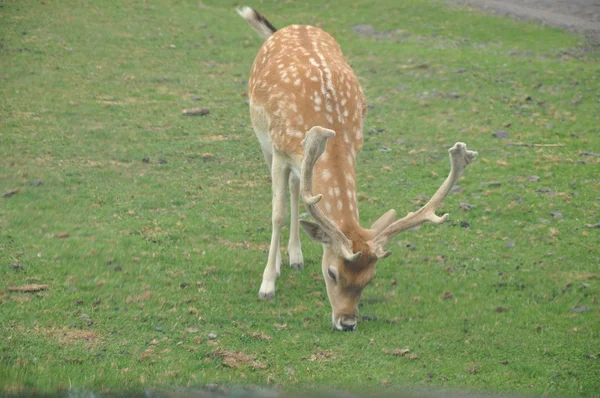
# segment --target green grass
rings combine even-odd
[[[378,264],[378,277],[364,292],[360,315],[376,316],[376,320],[362,321],[354,334],[331,330],[330,310],[320,272],[320,247],[303,236],[305,271],[283,270],[273,302],[256,300],[270,235],[270,182],[252,131],[244,96],[249,67],[262,42],[234,12],[235,3],[214,1],[0,1],[0,194],[19,189],[15,195],[0,198],[0,393],[51,392],[80,388],[110,392],[203,385],[207,383],[276,386],[284,389],[333,388],[355,391],[422,389],[597,396],[600,386],[600,336],[600,230],[585,227],[600,221],[600,157],[582,154],[600,151],[600,66],[597,54],[581,51],[582,39],[562,32],[430,1],[284,2],[251,2],[279,28],[291,23],[318,24],[336,37],[359,76],[370,104],[363,151],[357,162],[362,221],[366,226],[391,207],[402,213],[415,209],[419,194],[432,195],[449,169],[446,149],[459,139],[480,153],[459,184],[464,190],[446,199],[444,210],[452,214],[449,223],[405,233],[389,245],[395,254]],[[224,367],[223,351],[241,351],[251,359],[238,368]],[[15,294],[7,288],[28,283],[48,284],[48,291]],[[379,33],[374,37],[359,36],[351,29],[354,24],[371,24]],[[182,109],[201,106],[211,108],[205,117],[182,117]],[[397,357],[389,353],[396,348],[409,348],[418,358]],[[503,141],[491,135],[505,129],[511,136]],[[475,206],[467,212],[458,209],[461,201]],[[589,311],[573,312],[575,306],[589,306]],[[385,129],[381,134],[368,134],[369,129]]]

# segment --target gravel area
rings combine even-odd
[[[488,12],[520,19],[532,20],[547,25],[564,29],[585,35],[591,45],[600,46],[600,0],[595,0],[447,0],[448,2],[476,7]]]

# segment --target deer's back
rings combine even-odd
[[[274,148],[279,151],[291,155],[302,154],[301,142],[306,132],[313,126],[321,126],[336,131],[336,136],[326,152],[342,151],[354,155],[362,148],[362,122],[366,108],[366,103],[356,75],[345,61],[339,45],[331,36],[319,28],[303,25],[292,25],[278,31],[266,40],[254,61],[249,81],[251,112],[254,119],[265,124]]]

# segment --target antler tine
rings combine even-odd
[[[302,143],[304,150],[304,156],[301,167],[300,192],[308,211],[314,219],[330,238],[334,249],[348,261],[355,261],[361,256],[361,252],[353,253],[351,242],[328,217],[327,218],[316,204],[323,198],[321,194],[313,196],[312,192],[313,174],[314,167],[318,159],[323,153],[326,147],[328,138],[335,136],[335,131],[318,126],[313,126],[307,133]]]
[[[465,167],[475,159],[478,153],[474,151],[467,150],[466,144],[458,142],[453,147],[448,150],[450,155],[451,169],[447,178],[427,204],[415,212],[411,212],[405,217],[394,222],[378,234],[374,239],[374,243],[382,249],[389,239],[401,232],[409,229],[428,221],[437,224],[442,224],[449,218],[449,214],[445,214],[440,217],[435,214],[435,210],[439,207],[454,185],[460,176]]]

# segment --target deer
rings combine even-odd
[[[300,225],[311,239],[323,246],[321,266],[327,294],[332,311],[332,328],[343,331],[354,331],[357,326],[358,305],[363,289],[375,278],[377,262],[392,254],[384,247],[395,235],[427,222],[441,224],[448,220],[448,213],[438,217],[435,213],[464,170],[477,156],[477,152],[468,150],[464,143],[458,142],[449,149],[451,168],[448,176],[426,205],[396,221],[396,210],[389,210],[368,228],[360,227],[357,195],[356,158],[363,145],[363,123],[367,109],[366,99],[356,74],[346,61],[339,45],[333,37],[318,27],[294,24],[278,30],[256,10],[244,6],[236,10],[264,40],[251,67],[248,82],[249,109],[252,127],[258,140],[271,175],[272,195],[272,232],[267,262],[258,295],[261,300],[273,299],[275,292],[275,283],[281,272],[282,260],[280,244],[281,232],[286,220],[286,195],[289,187],[290,211],[290,227],[288,249],[290,267],[301,270],[304,266],[299,230]],[[299,203],[301,199],[313,221],[299,219]]]

